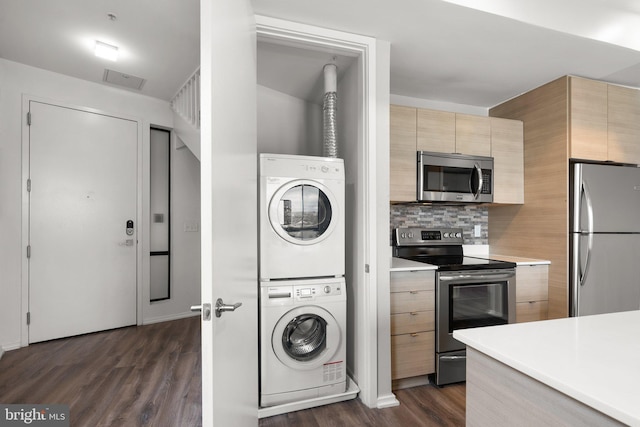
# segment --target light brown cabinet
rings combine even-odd
[[[408,202],[417,200],[416,183],[416,151],[425,151],[465,154],[494,157],[494,203],[515,204],[523,203],[523,179],[522,122],[515,120],[501,120],[487,117],[433,110],[391,105],[390,114],[390,201],[395,202]]]
[[[390,112],[390,200],[398,202],[413,201],[417,200],[416,179],[416,166],[417,162],[416,147],[416,114],[417,112],[415,108],[391,105]]]
[[[452,153],[456,152],[456,117],[455,113],[449,112],[426,109],[417,109],[417,134],[416,147],[417,151],[429,151],[447,153]]]
[[[483,156],[491,156],[491,125],[489,117],[477,116],[465,114],[460,114],[456,113],[456,153]]]
[[[420,271],[404,271],[392,272],[390,285],[391,289],[391,352],[392,380],[396,380],[434,373],[435,341],[435,273],[431,271]]]
[[[600,160],[604,161],[608,159],[607,138],[608,126],[607,109],[607,83],[580,78],[571,78],[569,82],[571,95],[569,120],[570,134],[570,157],[582,159]]]
[[[607,85],[608,91],[608,160],[626,163],[640,164],[640,90],[626,87],[611,85]]]
[[[548,265],[518,265],[516,268],[516,323],[543,320],[548,319]]]
[[[523,123],[519,121],[491,117],[490,121],[491,131],[491,155],[494,159],[494,204],[524,204],[524,191],[523,134]]]
[[[491,156],[491,131],[489,118],[487,117],[425,109],[417,109],[417,137],[416,148],[420,151],[428,151],[446,153],[454,153],[485,156]]]
[[[570,130],[570,158],[602,161],[611,161],[636,164],[640,163],[640,90],[632,88],[608,84],[604,82],[575,77],[569,77],[569,90],[570,112],[569,118]]]
[[[524,136],[525,158],[525,199],[523,207],[489,206],[489,244],[493,251],[517,256],[550,260],[548,279],[548,318],[567,317],[569,312],[569,257],[567,241],[569,220],[569,159],[611,160],[627,163],[639,163],[640,157],[635,151],[640,143],[640,95],[638,90],[570,76],[564,76],[496,106],[490,110],[490,116],[522,120],[526,129]]]

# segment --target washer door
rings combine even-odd
[[[341,340],[341,333],[339,325],[333,316],[326,310],[317,306],[302,306],[285,313],[275,325],[272,336],[272,347],[278,359],[288,367],[300,370],[314,369],[331,360],[335,355]]]
[[[337,223],[339,213],[334,195],[325,186],[318,182],[309,180],[296,180],[288,183],[275,192],[269,206],[269,217],[271,225],[275,232],[288,242],[303,245],[311,245],[321,242],[331,234]]]

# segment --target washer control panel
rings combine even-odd
[[[294,291],[294,297],[299,300],[310,299],[318,297],[341,295],[342,289],[340,283],[333,282],[333,283],[318,284],[312,285],[301,285],[293,287]]]

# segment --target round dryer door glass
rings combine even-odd
[[[297,240],[304,241],[315,240],[322,236],[328,229],[331,222],[333,213],[331,204],[328,196],[319,187],[309,184],[299,184],[288,189],[280,198],[277,210],[277,220],[282,230],[290,237]]]
[[[327,322],[320,317],[314,314],[303,314],[292,319],[284,329],[282,336],[282,342],[283,348],[287,355],[296,360],[304,362],[312,360],[326,349],[326,332]]]

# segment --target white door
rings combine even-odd
[[[30,101],[31,124],[29,128],[29,172],[31,182],[29,220],[29,242],[31,250],[29,262],[29,343],[136,324],[136,265],[137,229],[136,218],[137,180],[137,122],[80,110],[38,102]],[[130,234],[127,234],[127,221],[132,221]]]
[[[203,426],[258,426],[258,392],[257,247],[257,200],[256,73],[256,40],[255,21],[249,0],[201,0],[201,122],[202,284],[202,303],[214,305],[219,297],[227,304],[243,303],[235,311],[222,313],[221,317],[211,316],[211,320],[202,322]]]

